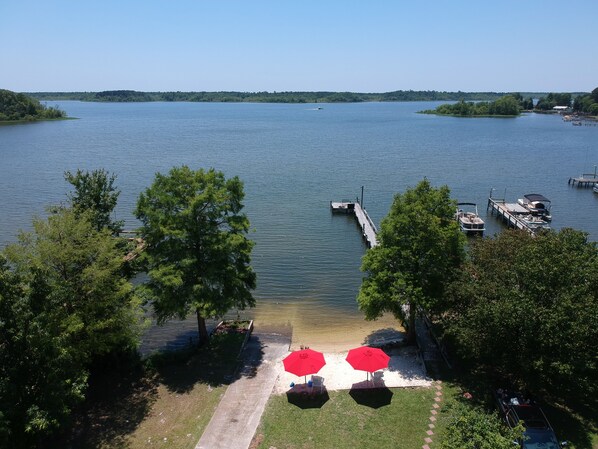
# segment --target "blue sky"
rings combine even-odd
[[[500,91],[590,91],[598,86],[598,0],[555,1],[551,0],[413,0],[409,1],[215,0],[76,1],[72,0],[0,0],[0,87],[16,91],[94,91],[118,89],[149,91],[292,91],[336,91],[381,92],[397,90]]]

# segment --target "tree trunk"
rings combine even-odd
[[[415,327],[416,315],[416,306],[414,302],[410,301],[409,303],[409,307],[408,326],[406,339],[408,344],[414,344],[416,341]]]
[[[196,309],[197,320],[198,326],[199,342],[199,346],[203,345],[204,343],[208,341],[209,338],[206,326],[205,318],[200,314],[200,310]]]

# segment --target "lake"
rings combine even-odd
[[[122,190],[115,218],[125,220],[128,229],[138,226],[132,213],[138,194],[150,185],[156,172],[167,172],[172,166],[186,164],[193,168],[215,168],[230,176],[238,175],[245,182],[245,210],[252,224],[251,238],[256,242],[252,261],[258,276],[258,307],[247,314],[261,322],[289,324],[301,340],[309,341],[309,333],[347,333],[347,328],[369,332],[376,327],[394,326],[390,317],[375,324],[364,323],[354,301],[361,281],[360,259],[366,249],[356,225],[350,217],[331,215],[328,202],[357,197],[364,185],[364,205],[377,225],[387,213],[394,194],[414,186],[426,176],[434,186],[447,184],[458,201],[477,203],[490,235],[504,229],[495,217],[485,216],[489,190],[513,203],[525,193],[540,193],[552,200],[553,228],[572,227],[588,232],[592,240],[598,240],[598,196],[589,189],[572,188],[566,183],[570,177],[594,171],[598,160],[598,127],[575,127],[554,115],[527,114],[517,118],[456,118],[417,114],[419,110],[435,108],[439,103],[376,103],[342,104],[122,103],[53,102],[77,120],[37,123],[0,127],[0,245],[14,241],[19,229],[30,229],[31,217],[44,214],[44,206],[64,202],[69,186],[62,177],[65,170],[104,168],[118,175],[117,186]]]

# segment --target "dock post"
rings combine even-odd
[[[363,198],[364,190],[364,186],[361,186],[361,203],[360,203],[363,209]]]

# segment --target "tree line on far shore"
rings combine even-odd
[[[373,102],[428,101],[491,101],[507,95],[507,93],[487,92],[463,92],[398,90],[384,93],[369,93],[347,92],[318,91],[312,92],[296,91],[274,92],[243,92],[229,91],[207,92],[143,92],[131,90],[114,90],[98,92],[36,92],[27,94],[41,100],[74,100],[100,102],[142,102],[153,101],[224,102],[292,103],[328,103]],[[533,97],[544,94],[525,94]]]

